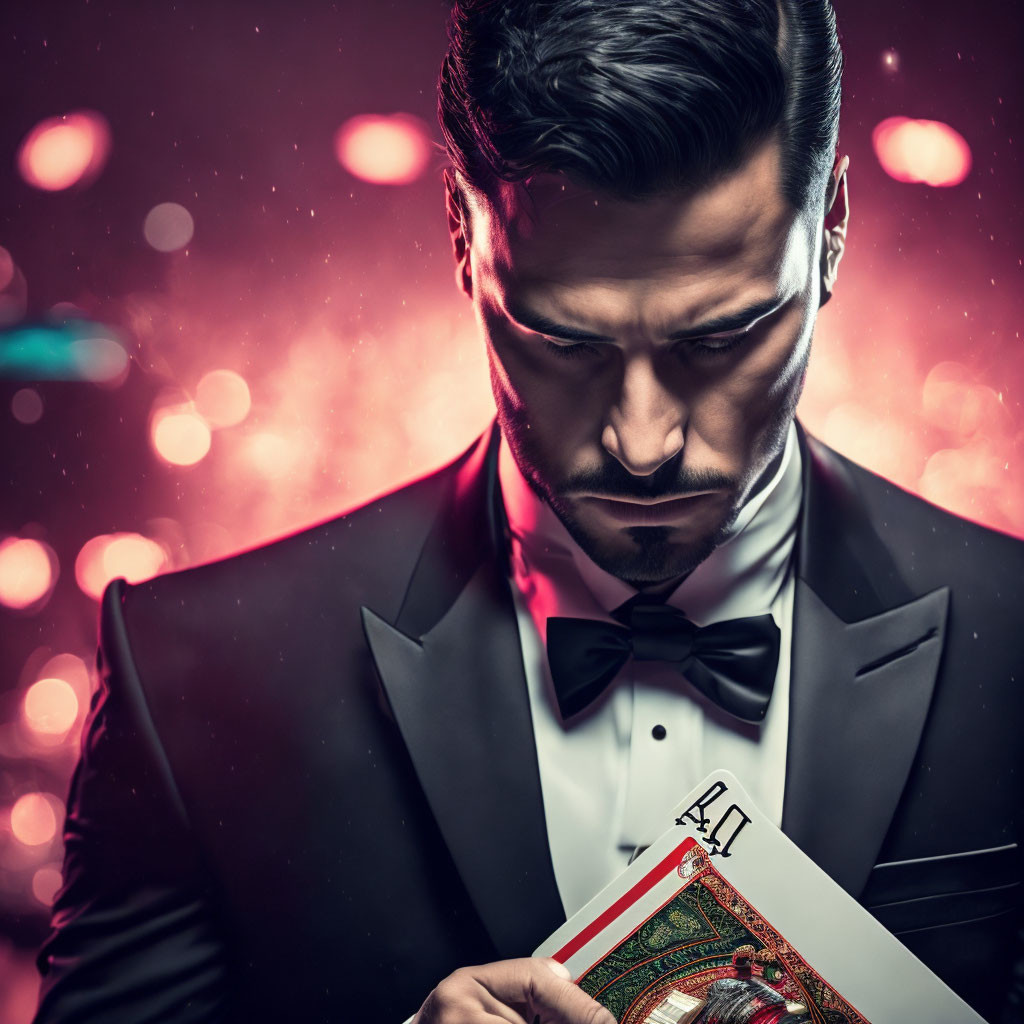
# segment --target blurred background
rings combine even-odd
[[[33,961],[60,878],[63,807],[95,676],[97,597],[115,575],[133,581],[223,556],[329,517],[441,464],[471,442],[493,414],[485,361],[469,304],[456,292],[445,224],[434,86],[445,43],[445,0],[358,3],[75,0],[61,3],[5,4],[0,15],[0,672],[0,1021],[18,1024],[32,1016],[38,984]],[[838,450],[935,503],[1009,533],[1024,535],[1021,176],[1021,14],[1002,0],[835,0],[847,60],[841,146],[851,156],[849,242],[835,297],[820,314],[801,420]]]

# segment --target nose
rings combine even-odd
[[[637,353],[625,361],[619,398],[609,411],[602,433],[602,444],[632,475],[642,476],[651,474],[680,451],[684,443],[685,410],[678,396],[667,390],[657,376],[650,355]]]

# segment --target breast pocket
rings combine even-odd
[[[873,869],[860,901],[890,932],[897,935],[986,921],[1011,914],[1020,907],[1021,862],[1017,844],[878,864]]]

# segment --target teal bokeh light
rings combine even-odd
[[[100,324],[72,319],[61,324],[27,324],[0,332],[0,378],[20,380],[63,380],[101,382],[114,380],[123,374],[128,364],[127,352],[110,329]]]

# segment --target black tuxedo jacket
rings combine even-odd
[[[65,880],[38,963],[44,977],[38,1021],[403,1021],[455,967],[528,954],[564,919],[550,860],[520,646],[506,570],[496,463],[498,430],[493,427],[449,466],[343,516],[227,559],[130,586],[116,579],[104,593],[100,623],[101,687],[95,696],[67,807]],[[1021,881],[1024,543],[947,514],[842,458],[800,431],[804,473],[795,598],[790,722],[782,829],[987,1019],[996,1020],[1009,993]]]

